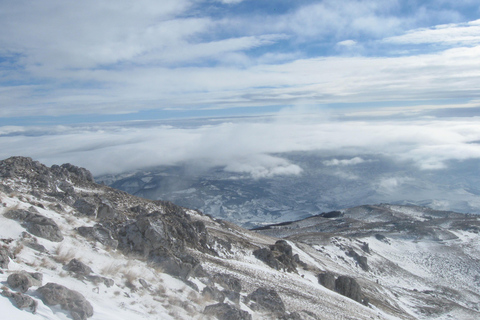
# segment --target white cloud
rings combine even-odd
[[[322,162],[327,166],[347,166],[354,165],[366,162],[365,160],[360,157],[353,157],[355,158],[347,159],[341,159],[343,160],[335,159],[329,160]]]
[[[346,40],[338,42],[337,45],[347,47],[355,46],[357,43],[356,41],[349,39],[350,40]]]
[[[480,45],[480,20],[476,20],[468,23],[457,24],[439,25],[432,28],[425,28],[413,30],[410,31],[405,34],[384,39],[385,42],[400,44],[415,44],[438,43],[452,45],[452,44],[469,45]]]

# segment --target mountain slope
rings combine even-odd
[[[68,164],[49,168],[28,158],[15,157],[0,162],[0,197],[2,205],[0,209],[0,280],[3,286],[0,306],[9,319],[227,319],[392,319],[475,318],[479,316],[478,269],[478,219],[452,213],[441,217],[442,222],[431,226],[436,233],[430,238],[414,239],[399,229],[386,229],[390,223],[428,220],[419,207],[379,206],[376,213],[356,207],[336,218],[315,217],[283,226],[257,231],[249,231],[233,224],[167,202],[147,200],[95,183],[89,171]],[[49,283],[55,283],[76,292],[68,303],[50,301],[45,292]],[[326,221],[332,225],[326,233],[314,229]],[[23,272],[26,289],[12,280]],[[23,301],[34,301],[21,310],[17,308],[21,293]],[[469,218],[468,227],[460,228],[462,217]],[[380,223],[376,231],[368,231],[372,223]],[[40,282],[31,280],[41,274],[43,278]],[[341,218],[352,227],[342,225]],[[33,305],[37,313],[30,312]]]

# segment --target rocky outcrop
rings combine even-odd
[[[347,276],[339,276],[335,282],[335,291],[339,293],[360,303],[367,303],[363,296],[362,291],[360,286],[355,279]]]
[[[29,296],[22,293],[7,291],[9,290],[3,290],[2,292],[2,296],[6,297],[11,299],[16,307],[20,309],[29,309],[30,312],[35,313],[36,313],[36,309],[38,304],[34,299]]]
[[[88,170],[67,163],[60,166],[54,165],[50,168],[28,157],[11,157],[0,162],[0,178],[19,178],[26,179],[32,188],[41,188],[52,191],[56,191],[58,181],[65,181],[67,180],[81,184],[95,182],[92,175]]]
[[[10,288],[19,291],[23,293],[27,291],[30,287],[35,286],[42,286],[43,275],[40,273],[28,273],[23,271],[21,272],[17,272],[12,274],[8,276],[7,281]]]
[[[99,224],[97,224],[92,227],[88,227],[84,226],[77,228],[77,232],[84,237],[97,241],[106,246],[116,249],[118,245],[118,240],[114,239],[113,232],[109,229]]]
[[[192,223],[190,218],[181,207],[170,204],[164,207],[166,213],[156,212],[138,216],[135,221],[124,226],[118,231],[119,248],[127,252],[139,253],[162,268],[166,273],[186,279],[194,272],[201,268],[200,263],[198,260],[186,252],[186,247],[196,249],[203,252],[212,252],[208,249],[206,241],[200,241],[208,237],[205,227],[199,228],[199,223]]]
[[[205,308],[204,313],[206,315],[216,316],[215,317],[220,320],[251,320],[252,317],[247,311],[241,310],[231,305],[224,303],[217,303],[219,304],[210,305]]]
[[[39,288],[37,291],[39,293],[40,297],[45,304],[49,306],[60,305],[62,309],[70,312],[70,314],[74,320],[85,320],[89,317],[93,316],[94,311],[92,305],[85,299],[83,295],[78,292],[69,289],[61,285],[54,283],[48,283],[44,286]]]
[[[307,266],[299,259],[298,255],[292,255],[292,247],[284,240],[279,240],[273,245],[268,248],[261,248],[253,251],[254,256],[276,270],[282,270],[290,272],[297,272],[296,269],[298,265]]]
[[[64,239],[61,231],[57,224],[51,219],[43,216],[37,213],[32,212],[25,210],[19,209],[11,210],[4,214],[5,217],[22,222],[22,226],[25,227],[28,232],[39,237],[41,237],[51,241],[58,242],[62,241]]]
[[[285,314],[285,306],[282,300],[278,294],[274,289],[269,289],[261,287],[256,290],[247,296],[247,300],[250,301],[250,307],[255,310],[280,314]]]

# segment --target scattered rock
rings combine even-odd
[[[27,309],[27,308],[34,314],[36,313],[36,309],[38,304],[34,299],[29,296],[22,293],[14,292],[12,292],[5,290],[2,292],[2,296],[7,297],[13,300],[16,307],[20,309]]]
[[[72,272],[79,276],[86,276],[93,272],[91,268],[82,262],[76,259],[72,259],[68,264],[64,266],[64,269],[70,272]]]
[[[93,308],[89,302],[85,299],[83,295],[78,292],[69,289],[61,285],[54,283],[47,283],[45,286],[41,287],[37,290],[42,300],[45,304],[49,306],[60,305],[62,309],[69,311],[71,315],[74,320],[85,320],[89,317],[93,316]]]
[[[27,291],[30,287],[35,286],[42,286],[43,275],[40,273],[28,273],[23,271],[21,272],[17,272],[12,274],[7,277],[7,282],[11,289],[17,290],[23,293]]]
[[[269,289],[261,287],[256,290],[247,296],[247,300],[255,303],[252,305],[252,309],[257,310],[283,314],[285,311],[285,306],[282,300],[278,294],[274,289]]]
[[[22,221],[22,226],[26,228],[28,232],[39,237],[41,237],[51,241],[58,242],[62,241],[64,239],[59,227],[52,219],[43,216],[37,213],[35,213],[25,210],[19,209],[11,210],[4,215],[5,217],[16,220]]]
[[[246,311],[241,310],[235,307],[225,303],[217,303],[219,304],[210,305],[205,308],[204,313],[206,315],[211,315],[216,317],[220,320],[251,320],[252,316]]]

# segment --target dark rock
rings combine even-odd
[[[80,276],[84,276],[88,275],[93,272],[91,268],[82,262],[76,259],[72,259],[68,264],[64,266],[64,269],[70,272],[72,272]]]
[[[361,288],[355,279],[347,276],[339,276],[335,282],[335,291],[339,293],[360,303],[363,303],[364,299]]]
[[[375,234],[375,238],[380,241],[384,242],[388,244],[390,244],[390,243],[387,237],[381,234]]]
[[[369,254],[371,253],[370,251],[369,244],[365,242],[365,243],[362,244],[361,248],[364,252]]]
[[[278,313],[282,314],[285,313],[285,306],[282,300],[278,294],[274,289],[269,289],[261,287],[256,290],[247,296],[247,300],[254,302],[252,308],[256,310]]]
[[[323,272],[318,275],[318,282],[323,286],[331,290],[335,290],[335,277],[332,273],[328,272]]]
[[[97,206],[93,200],[87,200],[83,198],[79,198],[81,199],[77,199],[73,204],[73,207],[80,213],[87,216],[95,216],[96,214]]]
[[[237,292],[241,292],[242,288],[241,281],[237,278],[233,276],[228,274],[220,273],[221,274],[216,274],[213,276],[213,280],[224,288],[231,291]]]
[[[306,267],[306,264],[300,261],[298,255],[292,255],[292,247],[284,240],[278,240],[275,244],[270,246],[269,249],[265,248],[258,249],[253,252],[254,256],[276,270],[282,269],[289,272],[296,272],[297,265],[299,264]]]
[[[279,270],[281,267],[280,263],[275,257],[271,250],[267,248],[261,248],[256,250],[255,251],[254,249],[253,254],[255,257],[274,269]]]
[[[35,314],[36,312],[37,307],[38,303],[34,299],[27,295],[25,295],[21,293],[4,290],[2,293],[2,296],[7,297],[13,300],[15,306],[20,309],[26,309],[28,308],[31,312]]]
[[[11,289],[17,290],[23,293],[27,291],[30,287],[35,286],[42,286],[43,275],[40,273],[28,273],[23,271],[21,272],[14,273],[8,276],[7,282]]]
[[[354,259],[358,264],[364,271],[369,271],[369,267],[367,262],[367,258],[363,256],[361,256],[352,249],[350,249],[346,254]]]
[[[26,228],[28,232],[32,234],[46,239],[51,241],[58,242],[63,241],[63,236],[57,224],[51,219],[43,216],[39,214],[20,209],[16,210],[12,210],[6,213],[5,217],[16,220],[22,221],[22,226]]]
[[[47,252],[47,249],[42,245],[38,243],[36,238],[33,238],[30,240],[25,241],[25,245],[39,252],[43,252],[43,253]]]
[[[274,245],[269,248],[273,251],[277,251],[283,253],[288,256],[292,256],[292,247],[284,240],[278,240]]]
[[[96,226],[90,227],[81,227],[77,228],[78,233],[84,237],[97,241],[106,246],[113,247],[111,248],[116,249],[118,245],[118,241],[114,239],[112,231],[106,228],[99,224],[94,225]]]
[[[89,302],[84,298],[84,296],[77,292],[69,289],[61,285],[54,283],[47,283],[45,286],[41,287],[37,290],[43,302],[47,305],[52,306],[56,305],[60,305],[62,309],[69,311],[71,315],[74,320],[85,320],[89,317],[93,316],[93,308]]]
[[[204,314],[214,316],[220,320],[251,320],[252,316],[246,311],[241,310],[235,307],[225,303],[217,303],[219,304],[211,305],[207,306],[204,311]]]
[[[215,300],[219,302],[223,302],[225,300],[225,296],[221,291],[214,287],[208,286],[206,286],[202,291],[202,295],[212,300]]]
[[[7,247],[0,247],[0,268],[7,269],[8,269],[8,263],[9,265],[11,255],[12,255]]]

